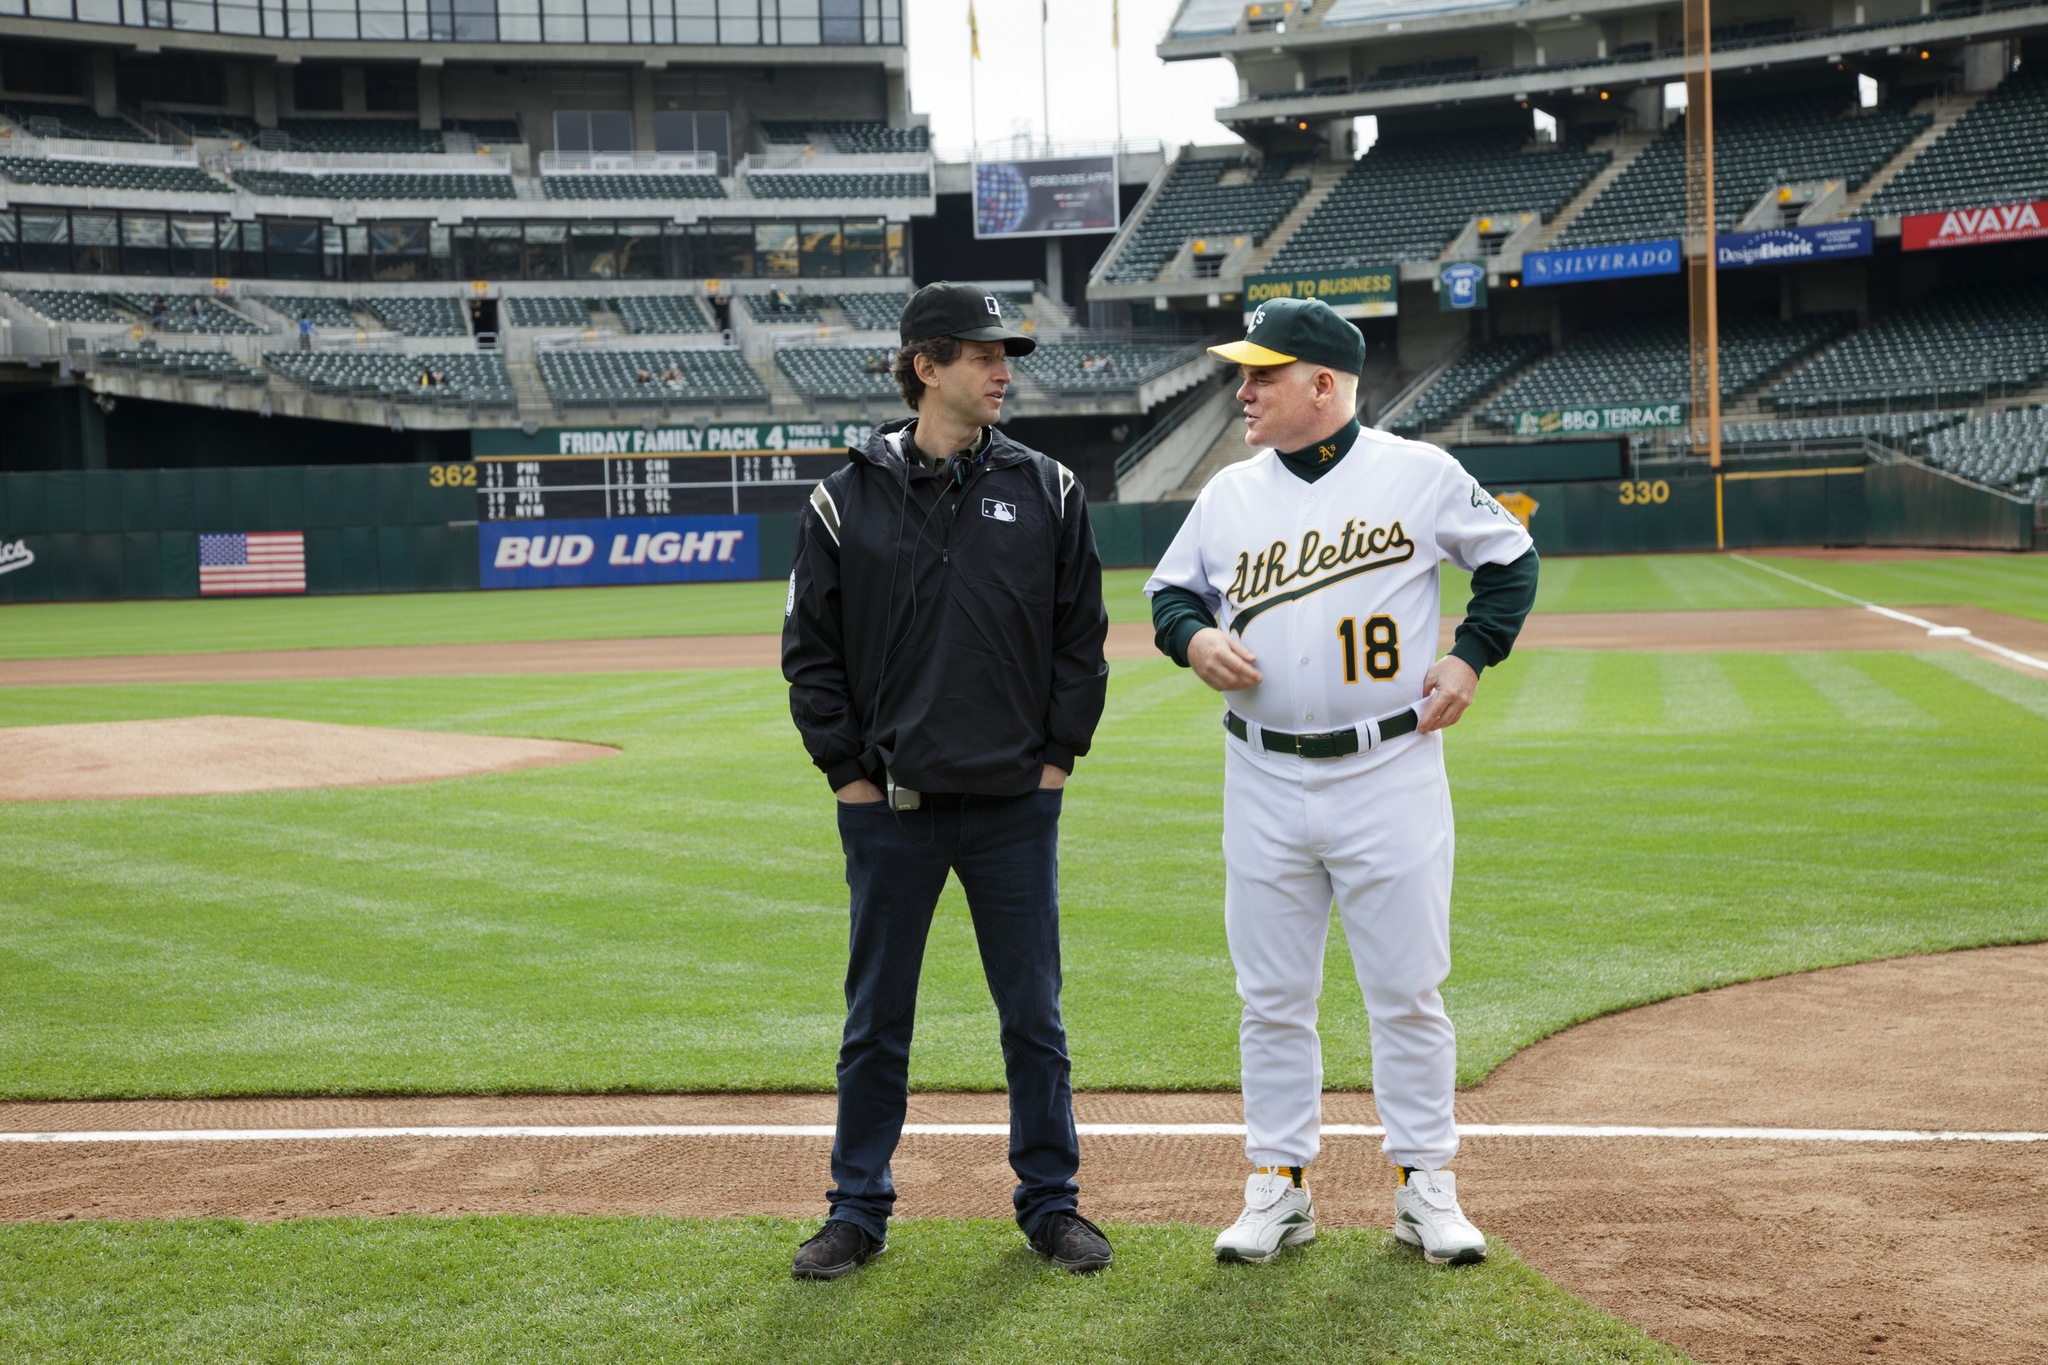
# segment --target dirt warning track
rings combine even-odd
[[[1457,1165],[1473,1217],[1559,1283],[1705,1361],[2009,1361],[2026,1358],[2048,1335],[2048,1142],[1702,1138],[1665,1134],[1652,1137],[1471,1135]],[[818,1215],[828,1178],[830,1095],[663,1096],[151,1101],[0,1105],[0,1133],[91,1134],[129,1130],[546,1125],[581,1129],[654,1124],[813,1130],[699,1135],[408,1136],[0,1143],[0,1219],[41,1219],[501,1212]],[[1723,988],[1592,1021],[1526,1049],[1458,1103],[1465,1124],[1611,1125],[2048,1133],[2048,944],[1894,960]],[[1233,1125],[1241,1119],[1235,1095],[1080,1094],[1077,1118],[1130,1129],[1083,1132],[1083,1206],[1104,1219],[1222,1224],[1235,1214],[1244,1165],[1239,1136],[1142,1131],[1164,1125]],[[1001,1095],[930,1094],[913,1097],[911,1123],[947,1128],[907,1135],[895,1166],[904,1216],[1003,1216],[1010,1205]],[[1391,1179],[1373,1136],[1332,1134],[1313,1178],[1325,1225],[1379,1225],[1387,1219]],[[1326,1123],[1374,1124],[1370,1095],[1337,1093],[1326,1100]]]
[[[749,634],[415,646],[391,646],[0,661],[0,686],[29,686],[624,672],[780,667],[780,636]],[[1727,611],[1534,613],[1516,645],[1523,650],[1551,648],[1659,652],[1778,652],[1967,649],[1967,644],[1858,607]],[[1947,628],[1963,630],[2039,656],[2048,653],[2048,623],[1968,607],[1913,607],[1910,612]],[[1106,651],[1113,660],[1157,658],[1149,624],[1117,623],[1110,627]],[[1459,617],[1444,619],[1439,648],[1448,648]]]

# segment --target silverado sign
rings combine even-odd
[[[2048,199],[1999,206],[1906,216],[1902,219],[1901,248],[1908,251],[2003,242],[2048,237]]]

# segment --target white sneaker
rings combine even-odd
[[[1395,1195],[1394,1235],[1400,1242],[1421,1248],[1427,1261],[1434,1264],[1466,1264],[1484,1261],[1486,1254],[1485,1236],[1465,1217],[1457,1198],[1454,1174],[1447,1170],[1426,1171],[1410,1170]]]
[[[1271,1261],[1283,1247],[1306,1244],[1316,1236],[1314,1208],[1307,1185],[1297,1184],[1284,1169],[1274,1174],[1255,1173],[1247,1178],[1244,1210],[1237,1221],[1218,1236],[1213,1249],[1218,1261],[1262,1264]]]

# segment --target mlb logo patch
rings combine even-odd
[[[991,498],[984,498],[982,504],[982,513],[985,517],[1002,522],[1014,523],[1017,519],[1016,509],[1013,504]]]

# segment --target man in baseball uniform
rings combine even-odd
[[[1259,453],[1212,478],[1147,585],[1159,648],[1227,697],[1224,782],[1225,926],[1243,1007],[1240,1040],[1249,1176],[1243,1214],[1214,1244],[1219,1260],[1262,1262],[1315,1236],[1314,1207],[1302,1172],[1319,1154],[1322,1065],[1316,1018],[1332,901],[1347,937],[1370,1019],[1374,1094],[1386,1134],[1382,1149],[1399,1170],[1393,1232],[1435,1264],[1483,1260],[1486,1241],[1462,1212],[1449,1164],[1459,1147],[1453,1112],[1456,1039],[1438,988],[1450,970],[1448,923],[1455,837],[1440,734],[1471,705],[1481,668],[1506,658],[1534,597],[1538,563],[1529,534],[1442,449],[1360,427],[1354,412],[1366,347],[1359,331],[1318,300],[1276,300],[1254,312],[1246,340],[1211,349],[1240,366],[1248,441]],[[1449,655],[1437,660],[1440,561],[1473,572],[1473,598]]]

